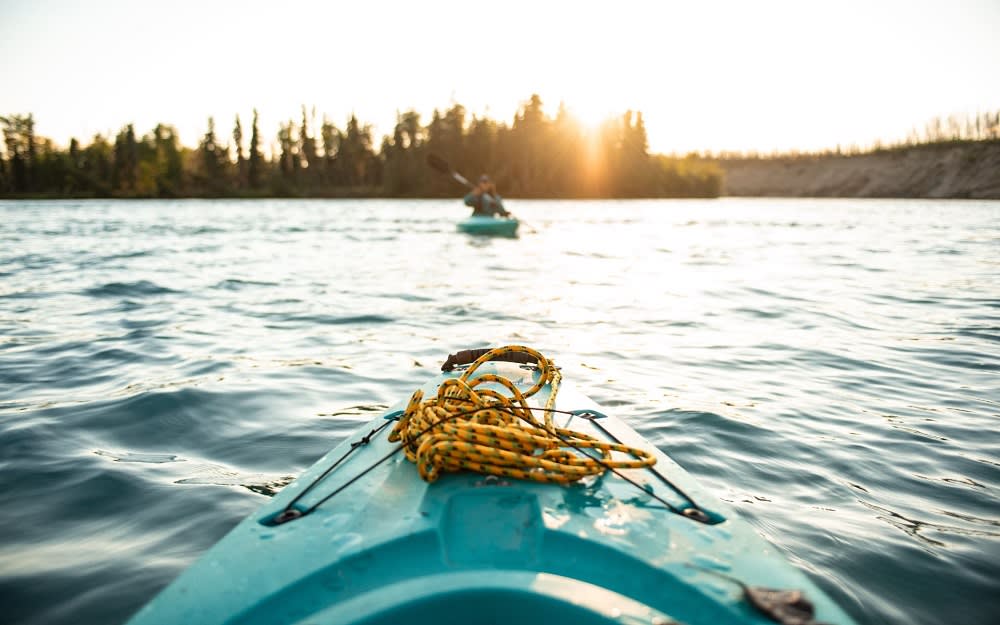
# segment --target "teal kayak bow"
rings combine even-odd
[[[712,496],[670,458],[577,389],[527,352],[460,352],[409,401],[402,400],[348,438],[238,526],[132,618],[132,625],[190,623],[355,625],[456,623],[639,624],[853,623],[851,619],[807,577],[784,560],[725,504]],[[550,466],[585,467],[582,477],[563,484]],[[521,443],[494,444],[508,432],[518,441],[529,434],[550,438],[539,447]],[[491,398],[514,396],[511,386],[521,393],[539,387],[524,403]],[[485,410],[495,411],[464,430],[456,425]],[[434,438],[449,425],[459,439]],[[465,469],[483,464],[485,473]]]

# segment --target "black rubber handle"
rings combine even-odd
[[[472,363],[493,348],[481,348],[477,349],[463,350],[449,356],[440,369],[444,372],[452,371],[458,366],[467,365]],[[530,354],[521,352],[509,352],[500,355],[492,360],[518,363],[525,364],[538,364],[537,359]]]

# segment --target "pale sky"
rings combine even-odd
[[[812,149],[898,138],[933,116],[1000,109],[1000,0],[729,0],[557,2],[511,0],[493,3],[462,1],[364,2],[221,0],[0,0],[0,114],[35,113],[37,132],[65,144],[72,135],[87,140],[95,132],[113,133],[130,121],[142,135],[160,121],[177,126],[184,144],[194,146],[214,115],[219,135],[228,139],[237,112],[247,128],[252,107],[260,109],[263,134],[272,141],[280,119],[299,119],[302,103],[325,113],[341,128],[352,111],[376,126],[376,147],[382,134],[391,133],[397,110],[416,109],[427,123],[432,110],[460,101],[469,111],[509,122],[519,104],[537,92],[553,114],[561,100],[586,122],[631,108],[643,111],[653,151]]]

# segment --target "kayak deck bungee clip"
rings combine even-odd
[[[325,470],[310,484],[291,500],[280,513],[268,521],[270,525],[279,525],[297,519],[310,512],[340,492],[339,490],[331,493],[326,497],[308,508],[304,509],[297,508],[295,504],[315,486],[334,470],[356,450],[370,443],[373,437],[389,425],[390,421],[386,421],[381,425],[360,439],[352,442],[345,453]],[[364,472],[357,476],[358,479],[363,476]],[[351,482],[341,487],[346,488]]]

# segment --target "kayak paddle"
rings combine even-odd
[[[471,188],[475,187],[466,178],[456,171],[452,170],[447,162],[435,154],[429,154],[427,157],[428,164],[434,169],[442,173],[449,175],[455,180],[460,183]]]

